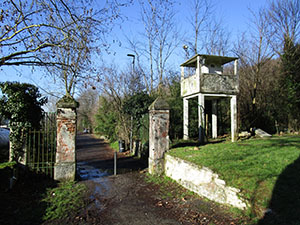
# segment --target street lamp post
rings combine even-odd
[[[131,121],[130,136],[130,150],[131,154],[133,152],[132,145],[133,145],[132,141],[133,125],[133,117],[131,114]],[[127,54],[128,57],[132,57],[132,73],[134,73],[135,56],[136,55],[131,54]]]
[[[127,54],[128,57],[132,57],[132,72],[134,73],[135,59],[135,55],[133,54]]]

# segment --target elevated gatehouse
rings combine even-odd
[[[188,131],[189,125],[189,107],[188,100],[197,97],[198,99],[198,116],[199,138],[200,143],[204,143],[205,135],[205,101],[211,101],[212,138],[217,138],[218,135],[217,130],[217,100],[221,98],[230,98],[231,120],[231,137],[232,141],[235,141],[237,136],[237,95],[239,88],[238,65],[238,58],[221,56],[198,54],[181,64],[181,95],[183,98],[183,122],[184,128],[183,135],[184,139],[188,139],[189,135]],[[233,74],[224,74],[223,69],[224,65],[234,61],[234,69]]]

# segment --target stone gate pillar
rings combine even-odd
[[[169,148],[169,107],[166,101],[159,97],[153,102],[149,108],[149,174],[162,174],[164,170],[164,154]]]
[[[54,169],[54,180],[75,180],[76,167],[75,148],[76,129],[76,125],[77,115],[76,108],[80,105],[73,98],[65,96],[57,102],[57,140],[56,159]]]

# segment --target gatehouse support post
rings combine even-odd
[[[189,138],[188,130],[189,126],[189,107],[188,100],[187,98],[183,98],[183,138],[184,140],[188,140]]]
[[[164,156],[165,152],[169,149],[169,105],[165,100],[159,97],[149,106],[149,174],[155,174],[159,175],[163,173],[164,169]]]
[[[235,94],[234,96],[232,96],[230,101],[231,111],[231,138],[232,142],[235,142],[237,139],[237,98]]]
[[[217,138],[218,134],[217,133],[217,100],[212,100],[212,138]]]
[[[76,139],[77,113],[76,109],[79,105],[79,103],[75,101],[72,97],[65,96],[57,102],[57,140],[56,159],[54,169],[54,179],[60,181],[71,180],[75,180],[76,168],[75,148],[76,144]]]
[[[205,142],[206,133],[205,124],[205,99],[204,95],[200,93],[199,95],[198,93],[198,120],[199,136],[199,140],[200,144],[204,144]]]

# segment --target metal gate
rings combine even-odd
[[[26,157],[26,164],[29,169],[37,173],[42,173],[51,177],[53,177],[53,173],[55,161],[56,149],[56,113],[45,113],[43,120],[41,122],[41,126],[40,130],[29,130],[27,134],[25,147]]]

